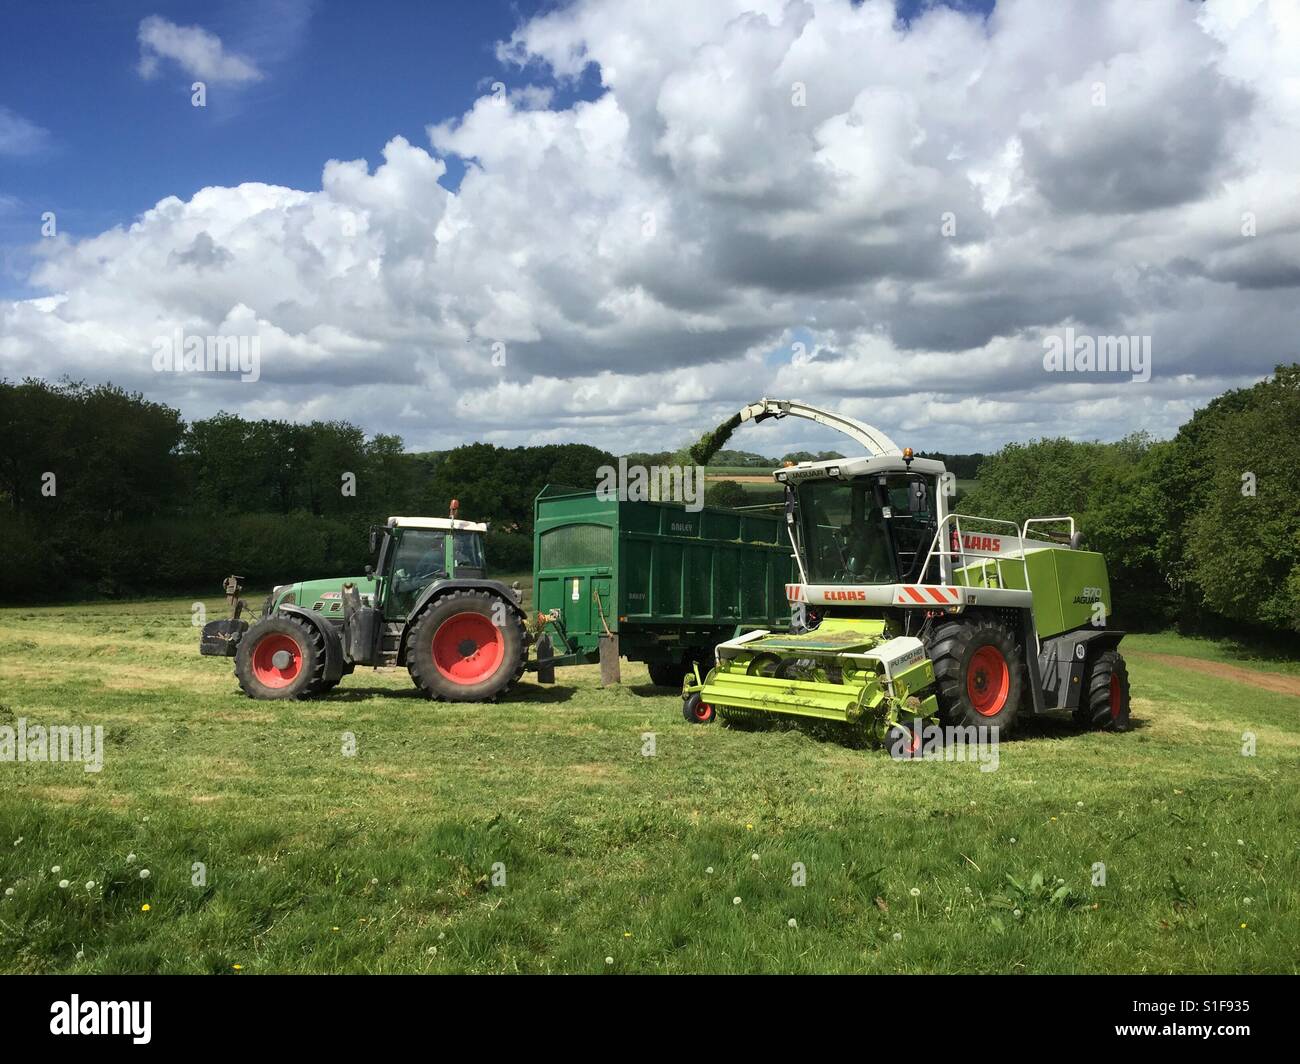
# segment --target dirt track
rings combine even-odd
[[[1277,673],[1262,672],[1228,664],[1178,655],[1150,652],[1134,652],[1126,656],[1135,658],[1156,660],[1198,672],[1242,683],[1274,692],[1300,697],[1300,678]]]

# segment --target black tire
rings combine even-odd
[[[976,621],[947,623],[938,627],[931,636],[929,650],[936,678],[936,694],[943,723],[953,726],[997,726],[1004,735],[1013,728],[1019,711],[1023,689],[1023,656],[1012,634],[997,623]]]
[[[647,663],[651,683],[656,686],[680,690],[688,668],[684,662],[657,661]]]
[[[1127,731],[1130,725],[1130,684],[1125,661],[1117,650],[1111,649],[1102,652],[1090,661],[1085,673],[1080,705],[1073,713],[1075,722],[1087,728],[1120,732]]]
[[[525,667],[527,642],[523,621],[516,609],[496,594],[485,590],[455,590],[436,598],[414,623],[407,652],[408,669],[417,687],[432,699],[460,702],[492,702],[521,677]],[[439,649],[435,660],[435,641]]]
[[[235,671],[240,687],[248,697],[260,700],[300,699],[315,693],[323,682],[326,652],[323,637],[312,625],[299,622],[286,615],[272,615],[256,623],[242,638],[235,658]],[[289,654],[291,665],[278,666],[275,659],[281,653]]]
[[[716,707],[701,700],[699,693],[693,693],[683,701],[683,717],[690,724],[709,724],[714,722],[717,717]]]

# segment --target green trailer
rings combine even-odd
[[[770,514],[706,507],[693,511],[680,504],[648,501],[620,501],[593,490],[548,486],[535,499],[533,602],[540,634],[534,667],[545,682],[556,666],[600,663],[612,670],[619,657],[647,663],[654,683],[678,688],[691,666],[711,667],[715,645],[751,630],[787,630],[791,621],[785,586],[795,577],[792,550],[781,518]]]

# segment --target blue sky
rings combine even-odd
[[[5,6],[0,52],[0,105],[43,131],[41,148],[0,161],[0,242],[10,253],[10,268],[0,279],[0,297],[32,294],[17,273],[26,261],[13,254],[36,236],[43,211],[55,211],[62,231],[82,237],[125,223],[169,194],[187,199],[202,187],[259,181],[303,189],[319,189],[322,164],[329,158],[379,160],[381,147],[396,133],[426,147],[425,125],[462,114],[494,80],[511,88],[538,80],[536,70],[524,71],[496,60],[495,45],[536,13],[556,7],[554,0],[475,0],[471,3],[370,0],[363,4],[305,0],[233,0],[229,2],[130,0],[27,3],[11,0]],[[227,50],[250,58],[266,76],[255,84],[210,88],[206,109],[189,104],[191,78],[173,64],[149,81],[138,74],[140,22],[152,14],[217,34]],[[599,94],[599,82],[590,72],[576,85],[560,85],[556,105]],[[926,0],[899,0],[899,18],[911,19]],[[464,166],[452,156],[443,184],[455,188]],[[994,0],[952,0],[958,9],[989,10]]]
[[[136,0],[5,3],[0,16],[0,375],[110,380],[202,418],[224,408],[255,417],[346,417],[425,449],[463,442],[603,441],[615,425],[629,449],[659,450],[760,395],[792,395],[859,416],[925,447],[967,451],[1052,433],[1114,439],[1140,428],[1167,436],[1212,395],[1257,380],[1293,354],[1300,266],[1294,61],[1300,40],[1294,0],[860,0],[482,0],[474,3]],[[1149,380],[1047,376],[1043,344],[1066,328],[1092,336],[1149,336],[1155,359]],[[257,383],[157,372],[152,345],[180,327],[198,334],[256,336],[264,356]],[[41,240],[41,215],[56,214],[60,240]],[[208,80],[206,108],[190,106],[193,80]]]

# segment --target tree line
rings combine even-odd
[[[227,412],[186,424],[178,411],[112,385],[0,380],[0,541],[6,578],[0,596],[11,601],[212,589],[227,572],[239,573],[252,585],[357,572],[366,562],[366,528],[392,514],[443,515],[455,497],[465,518],[489,521],[488,558],[496,572],[524,572],[531,564],[532,500],[545,483],[592,486],[600,466],[616,464],[614,454],[581,443],[508,448],[478,442],[440,452],[408,453],[397,435],[367,435],[348,422],[251,420]],[[974,472],[976,481],[957,502],[960,512],[1014,520],[1051,513],[1074,516],[1089,547],[1106,555],[1119,624],[1136,628],[1176,623],[1202,629],[1300,633],[1300,364],[1291,364],[1255,386],[1226,392],[1198,411],[1169,441],[1139,433],[1113,443],[1047,439],[1011,444],[988,456],[943,456],[959,478]],[[720,464],[774,468],[781,463],[749,452],[719,451]],[[627,456],[646,465],[680,462],[682,451]],[[711,484],[705,501],[726,505],[729,484]]]

